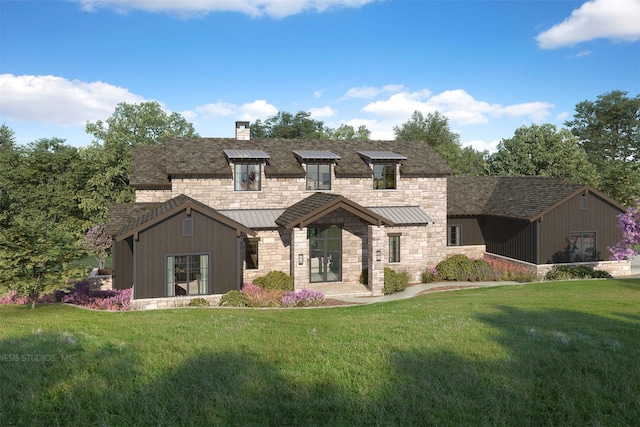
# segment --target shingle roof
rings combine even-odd
[[[130,185],[140,189],[170,189],[171,185],[166,171],[165,148],[164,144],[157,146],[146,146],[142,149],[134,149],[132,155],[130,177]]]
[[[293,150],[310,151],[317,150],[328,151],[340,157],[336,162],[335,173],[337,177],[371,177],[371,169],[357,151],[389,151],[407,158],[401,161],[400,174],[405,177],[423,177],[448,175],[452,173],[451,169],[429,146],[422,142],[294,140],[279,139],[240,141],[233,138],[177,138],[167,140],[164,152],[154,146],[134,146],[134,163],[149,163],[154,166],[132,166],[131,179],[132,184],[148,184],[166,185],[167,176],[202,176],[218,178],[232,178],[232,172],[223,150],[262,150],[270,156],[264,169],[267,177],[290,178],[302,178],[306,175]],[[160,165],[164,163],[164,174],[159,172]]]
[[[486,176],[480,177],[456,176],[447,178],[447,215],[487,215],[509,217],[528,220],[533,220],[541,214],[566,198],[578,193],[587,187],[560,178],[538,177],[504,177]]]
[[[121,234],[122,231],[128,224],[149,211],[158,207],[163,203],[142,203],[127,203],[113,204],[109,206],[105,229],[106,233],[113,236]]]

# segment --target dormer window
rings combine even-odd
[[[373,190],[389,190],[397,188],[397,165],[402,161],[408,158],[404,156],[390,151],[358,151],[357,153],[372,166],[373,172]]]
[[[306,168],[306,190],[310,191],[327,190],[331,190],[331,185],[332,165],[341,157],[329,151],[313,150],[293,150],[294,155]]]
[[[228,160],[233,166],[234,191],[261,191],[262,166],[270,157],[267,153],[261,150],[223,150]]]

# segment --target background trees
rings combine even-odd
[[[447,117],[438,112],[430,113],[425,117],[420,111],[415,111],[407,122],[394,126],[393,130],[397,141],[423,141],[429,145],[446,161],[456,174],[463,175],[485,175],[487,170],[486,158],[489,153],[477,151],[470,147],[462,147],[459,140],[459,136],[450,129]]]
[[[335,129],[325,126],[323,121],[317,120],[311,118],[311,113],[303,111],[299,111],[294,115],[288,112],[280,111],[275,115],[263,121],[259,119],[251,124],[251,138],[260,139],[299,139],[308,140],[312,139],[327,140],[366,140],[370,138],[371,133],[363,124],[356,129],[349,125],[343,124]]]
[[[512,138],[504,139],[498,144],[497,151],[489,157],[489,167],[491,174],[507,176],[522,175],[528,176],[535,175],[554,177],[567,178],[577,183],[590,185],[596,188],[599,186],[599,178],[595,166],[588,161],[586,153],[579,143],[578,139],[567,129],[557,130],[556,126],[550,124],[534,125],[519,127]]]
[[[629,205],[634,197],[640,195],[640,94],[630,98],[625,91],[612,91],[598,96],[594,102],[586,100],[577,104],[573,119],[565,123],[577,137],[587,153],[588,158],[595,166],[600,176],[601,182],[601,190],[613,198],[625,204]]]

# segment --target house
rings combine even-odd
[[[552,178],[451,177],[451,168],[424,142],[362,141],[254,140],[249,139],[249,122],[236,122],[236,138],[175,138],[159,146],[135,146],[132,155],[130,183],[135,189],[136,202],[110,206],[106,230],[116,238],[113,247],[113,287],[120,289],[133,287],[133,301],[164,300],[223,294],[276,269],[292,275],[296,290],[333,284],[334,289],[358,283],[364,272],[368,277],[368,291],[372,295],[382,294],[384,267],[408,272],[411,281],[420,281],[422,272],[451,254],[464,253],[481,258],[486,253],[536,265],[557,262],[597,261],[606,258],[606,249],[620,238],[616,217],[624,208],[591,188]]]
[[[374,295],[382,293],[384,266],[408,272],[412,281],[420,281],[421,271],[447,257],[446,235],[447,177],[452,171],[431,148],[422,142],[358,141],[248,140],[248,122],[236,122],[237,138],[179,138],[167,140],[163,146],[135,146],[132,156],[130,183],[135,189],[136,202],[111,206],[106,227],[115,236],[113,281],[116,288],[134,287],[134,299],[166,298],[224,293],[274,269],[292,274],[296,290],[322,283],[358,283],[363,271],[368,277],[368,289]]]
[[[604,268],[623,275],[625,264],[604,262],[610,257],[607,247],[615,245],[621,238],[621,231],[618,227],[617,215],[624,212],[625,208],[598,191],[588,186],[576,184],[564,179],[544,177],[505,177],[485,176],[481,177],[459,176],[448,178],[447,189],[448,196],[447,211],[447,243],[450,253],[488,253],[543,267],[535,271],[542,272],[549,269],[551,264],[564,263],[599,263]]]

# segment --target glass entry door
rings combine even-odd
[[[337,227],[330,227],[326,228],[309,228],[310,256],[309,269],[310,267],[310,282],[328,282],[341,281],[342,277],[341,264],[342,266],[341,235],[341,229]]]

